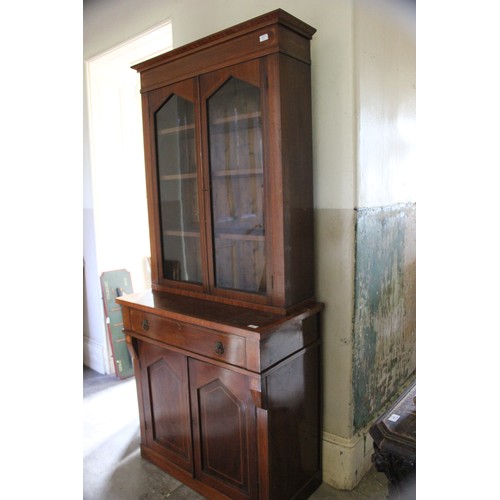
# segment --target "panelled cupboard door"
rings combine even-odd
[[[187,471],[192,471],[192,445],[190,415],[187,360],[186,356],[142,341],[140,345],[141,369],[141,378],[146,429],[146,444],[150,448]]]
[[[249,388],[249,381],[246,376],[194,359],[189,359],[190,394],[191,398],[194,448],[195,478],[213,487],[235,500],[254,498],[258,498],[257,483],[257,444],[255,408]]]
[[[148,200],[151,231],[152,256],[155,260],[152,264],[157,281],[161,284],[202,291],[204,280],[204,265],[202,259],[204,243],[203,210],[199,155],[199,116],[197,79],[194,78],[147,93],[148,107],[147,129],[152,138],[149,142],[149,157],[151,166],[147,171]]]

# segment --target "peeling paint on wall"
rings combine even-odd
[[[391,401],[415,370],[415,243],[414,239],[415,225],[415,203],[387,207],[357,209],[356,233],[355,303],[353,337],[353,375],[354,429],[359,430],[378,417],[387,402]]]

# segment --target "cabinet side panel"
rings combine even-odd
[[[314,297],[314,226],[313,193],[312,135],[310,66],[293,58],[279,54],[280,79],[282,146],[282,164],[284,207],[284,251],[286,306],[290,306]]]
[[[266,387],[268,411],[270,466],[270,498],[276,500],[294,498],[297,493],[311,487],[313,482],[321,483],[320,436],[320,383],[319,379],[320,361],[320,348],[318,343],[304,350],[300,356],[295,356],[272,371],[266,378]]]
[[[267,119],[263,121],[264,126],[263,133],[266,140],[264,146],[266,178],[265,183],[267,213],[266,218],[266,224],[268,236],[268,249],[267,249],[271,275],[271,289],[272,305],[283,308],[286,306],[285,283],[286,279],[283,252],[284,232],[283,228],[284,218],[283,212],[284,204],[284,191],[282,187],[282,151],[280,81],[279,54],[273,54],[265,59],[267,79],[267,98],[264,100],[265,104],[264,109]]]

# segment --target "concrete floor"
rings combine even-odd
[[[139,423],[135,379],[120,380],[113,376],[102,375],[84,367],[83,376],[83,500],[120,500],[199,499],[204,498],[152,464],[141,458],[139,449],[140,439]],[[323,483],[310,498],[311,500],[330,499],[341,500],[386,499],[388,495],[388,485],[385,475],[372,469],[363,479],[355,490],[348,492],[336,490]]]

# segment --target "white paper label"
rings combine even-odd
[[[259,40],[261,42],[263,42],[269,39],[269,35],[266,33],[267,34],[260,35]]]
[[[387,419],[392,422],[397,422],[395,421],[399,420],[400,416],[401,415],[393,414]]]

